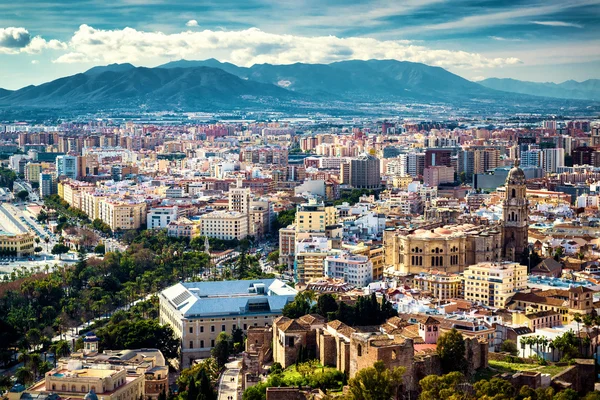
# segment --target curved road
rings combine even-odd
[[[219,385],[218,400],[237,400],[238,396],[237,397],[238,392],[237,390],[238,386],[240,370],[240,360],[235,360],[226,364],[226,369],[223,374]]]

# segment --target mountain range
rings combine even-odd
[[[36,86],[29,86],[13,91],[0,89],[0,109],[23,108],[40,108],[96,111],[113,109],[127,109],[191,111],[215,111],[249,109],[308,110],[320,110],[324,107],[353,108],[353,104],[409,103],[444,104],[461,107],[516,107],[520,109],[536,107],[562,107],[564,102],[550,101],[524,93],[511,93],[467,80],[444,69],[423,64],[391,60],[344,61],[327,64],[313,64],[299,63],[287,65],[258,64],[251,67],[242,67],[212,59],[201,61],[175,61],[152,68],[138,67],[126,63],[94,67],[83,73],[62,78]]]
[[[488,88],[508,92],[547,97],[573,99],[600,100],[600,79],[591,79],[581,82],[570,80],[559,84],[548,82],[543,83],[523,81],[507,78],[488,78],[478,83]]]

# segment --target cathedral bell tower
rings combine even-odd
[[[528,249],[528,202],[526,198],[526,178],[524,172],[519,166],[519,159],[517,158],[513,167],[508,174],[505,185],[506,191],[504,199],[502,203],[503,207],[502,224],[503,256],[507,259],[514,261],[518,261],[522,253]]]

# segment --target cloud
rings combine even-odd
[[[39,64],[39,60],[33,60],[32,59],[31,64]]]
[[[437,24],[424,25],[416,27],[402,28],[390,32],[402,33],[407,32],[420,32],[450,30],[474,30],[478,28],[503,25],[516,25],[526,23],[529,18],[560,13],[564,13],[566,10],[574,8],[600,4],[600,0],[572,0],[568,2],[562,1],[549,1],[540,6],[516,7],[502,9],[498,11],[487,13],[466,16],[459,19]]]
[[[522,42],[523,40],[524,39],[514,38],[508,38],[497,36],[489,36],[489,38],[490,38],[497,41],[501,41],[518,42]]]
[[[54,39],[47,41],[39,36],[32,37],[28,30],[21,27],[17,28],[13,27],[7,28],[0,28],[0,54],[13,54],[24,53],[35,54],[47,49],[54,50],[67,50],[67,44],[63,42]]]
[[[199,25],[197,20],[193,19],[191,20],[189,20],[186,24],[187,27],[198,27]]]
[[[444,67],[481,68],[517,64],[521,61],[513,57],[501,58],[490,58],[471,52],[432,49],[399,40],[379,40],[371,38],[357,37],[342,38],[334,36],[317,36],[313,37],[267,33],[256,28],[234,31],[188,31],[179,33],[167,34],[160,32],[147,32],[129,28],[117,30],[107,30],[97,29],[87,25],[81,25],[68,43],[69,52],[57,58],[54,62],[61,63],[93,62],[100,63],[128,62],[147,63],[160,59],[204,59],[212,57],[237,64],[247,66],[259,63],[288,64],[297,62],[316,63],[325,63],[350,59],[393,59],[417,62]]]
[[[28,31],[24,28],[20,27],[9,27],[7,28],[0,28],[0,48],[13,49],[18,49],[26,47],[31,41],[31,36]]]
[[[547,26],[558,27],[568,27],[583,28],[583,25],[579,24],[560,21],[530,21],[534,24]]]

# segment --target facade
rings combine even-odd
[[[313,237],[306,239],[300,240],[296,243],[294,265],[294,277],[296,282],[301,283],[305,283],[315,279],[323,278],[325,274],[324,267],[324,262],[329,253],[328,239],[325,237]]]
[[[330,256],[326,257],[324,263],[325,275],[330,278],[341,279],[345,282],[360,288],[368,285],[373,279],[373,266],[368,256],[343,254],[343,255]]]
[[[99,218],[107,224],[113,231],[120,230],[127,230],[138,229],[146,224],[147,211],[145,201],[125,200],[119,200],[110,198],[112,199],[106,199],[99,204]]]
[[[147,220],[147,225],[148,229],[163,229],[167,228],[170,223],[176,220],[179,216],[178,209],[177,205],[173,207],[161,207],[151,208],[148,213]]]
[[[376,157],[369,155],[363,155],[358,158],[350,160],[350,185],[359,189],[378,189],[381,185],[380,162]]]
[[[25,167],[25,179],[29,182],[38,182],[39,184],[39,176],[43,169],[41,163],[37,163],[29,162]]]
[[[61,155],[56,157],[56,169],[58,177],[66,177],[72,179],[77,179],[79,175],[78,172],[78,158],[75,156],[65,155]]]
[[[248,235],[248,215],[235,211],[215,211],[210,213],[200,216],[200,235],[225,240],[240,240],[246,238]]]
[[[39,184],[40,198],[42,198],[57,193],[57,186],[56,177],[54,173],[45,171],[39,174]]]
[[[454,168],[445,166],[430,166],[425,169],[423,174],[424,184],[431,187],[438,186],[441,184],[454,182],[454,175],[455,173]]]
[[[418,289],[425,292],[429,292],[435,298],[441,301],[460,298],[462,297],[462,278],[457,274],[425,273],[421,273],[413,277],[413,288]]]
[[[447,273],[460,273],[469,265],[474,262],[495,261],[500,259],[502,234],[495,227],[464,224],[462,225],[452,225],[428,230],[424,229],[419,229],[409,234],[389,228],[385,230],[383,236],[386,265],[391,267],[391,273],[412,274],[440,272]]]
[[[510,171],[507,177],[505,185],[505,195],[502,204],[503,210],[501,227],[502,229],[503,257],[516,262],[528,245],[528,202],[526,198],[526,178],[524,172],[519,166],[518,158],[514,166]]]
[[[469,266],[465,271],[463,277],[464,299],[492,307],[505,307],[514,294],[527,288],[527,267],[516,263],[480,263],[478,264]]]
[[[190,239],[200,236],[200,220],[192,220],[182,217],[178,219],[169,223],[167,227],[167,235],[173,237],[184,237]]]
[[[297,207],[295,223],[297,233],[298,232],[325,232],[327,226],[334,225],[336,222],[336,212],[335,207],[329,206],[325,206],[323,202],[319,203],[314,199],[309,199],[308,203],[301,204]]]
[[[543,167],[545,172],[550,173],[556,173],[558,168],[564,166],[565,149],[561,148],[548,148],[543,150]]]
[[[297,291],[278,279],[205,282],[191,282],[179,283],[164,290],[159,294],[160,306],[160,322],[172,327],[176,336],[181,339],[181,368],[188,368],[195,359],[208,357],[217,337],[220,332],[231,333],[234,328],[239,328],[245,331],[250,327],[270,325],[276,317],[280,316],[285,305],[293,300]]]
[[[523,292],[514,294],[507,308],[517,310],[524,311],[528,314],[537,313],[543,311],[550,311],[558,313],[561,317],[562,324],[565,325],[571,322],[576,314],[584,315],[595,312],[594,300],[593,296],[596,291],[590,288],[580,286],[567,289],[556,289],[536,291],[528,293]]]

